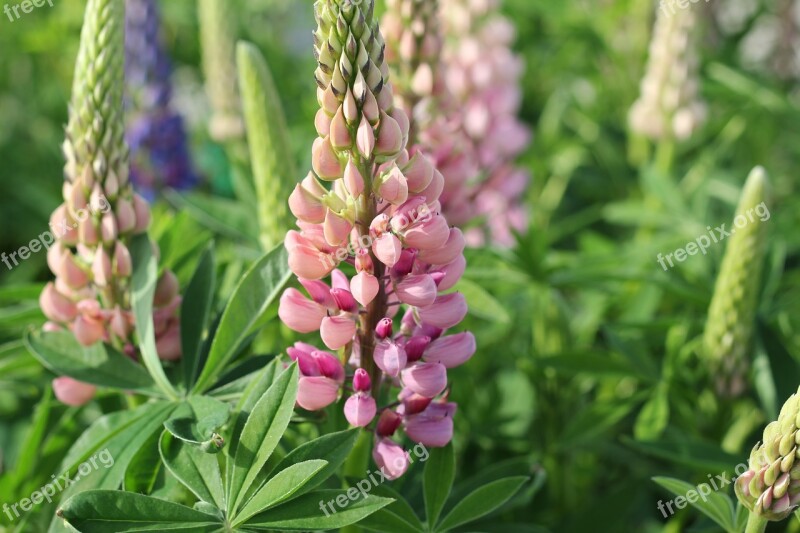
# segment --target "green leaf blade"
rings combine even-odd
[[[237,352],[243,342],[261,323],[268,309],[288,281],[291,273],[288,267],[288,257],[285,248],[280,245],[265,255],[246,273],[234,292],[222,315],[219,327],[212,342],[208,358],[194,387],[195,392],[207,390]]]

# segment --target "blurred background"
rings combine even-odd
[[[691,137],[675,146],[667,164],[658,163],[658,147],[629,132],[628,115],[639,94],[658,4],[631,0],[572,0],[564,2],[505,0],[501,8],[517,29],[515,48],[524,61],[522,120],[534,130],[534,141],[519,161],[534,177],[526,198],[531,226],[511,249],[468,250],[464,290],[471,305],[468,327],[477,333],[479,351],[469,364],[453,371],[454,395],[459,404],[456,432],[460,479],[492,472],[530,470],[536,481],[505,507],[501,516],[479,530],[526,531],[718,531],[709,518],[689,507],[666,519],[657,508],[658,501],[674,497],[650,478],[667,475],[697,484],[742,462],[781,403],[800,383],[800,198],[797,194],[800,154],[800,2],[788,0],[709,0],[687,4],[697,14],[699,93],[707,107],[707,120]],[[0,250],[11,253],[47,229],[50,213],[60,202],[63,158],[60,152],[84,5],[80,0],[57,0],[13,21],[0,16]],[[745,178],[755,165],[763,165],[770,176],[771,195],[768,245],[747,389],[734,403],[721,400],[708,383],[698,349],[724,244],[664,272],[655,260],[732,218]],[[312,0],[231,0],[229,9],[239,37],[256,43],[268,60],[280,93],[301,175],[308,170],[315,112]],[[11,269],[0,263],[0,375],[0,467],[14,463],[46,384],[45,373],[17,342],[23,328],[43,322],[36,298],[49,275],[44,252]],[[183,119],[195,190],[212,197],[234,198],[233,162],[207,131],[212,110],[205,92],[196,2],[189,0],[162,1],[160,36],[172,66],[172,105]],[[172,197],[155,191],[152,196],[166,222],[179,215],[201,241],[220,228]],[[788,520],[774,530],[800,531],[799,520]],[[70,429],[78,435],[80,419]]]

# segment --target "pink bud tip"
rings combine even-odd
[[[376,427],[376,432],[378,436],[385,437],[393,435],[402,422],[402,416],[396,412],[389,409],[384,409],[379,418]]]
[[[394,377],[398,376],[407,363],[407,356],[403,347],[392,341],[388,340],[383,340],[375,347],[374,354],[374,359],[379,368],[388,375]]]
[[[446,368],[454,368],[464,363],[472,357],[476,350],[476,341],[474,335],[470,332],[463,332],[458,334],[441,337],[431,343],[424,351],[424,357],[426,361],[442,363]]]
[[[446,329],[452,327],[462,321],[466,315],[468,310],[465,298],[461,293],[450,293],[452,294],[439,295],[432,305],[419,310],[420,319],[425,323],[439,328]]]
[[[404,303],[412,306],[421,307],[426,307],[434,303],[437,293],[437,287],[432,277],[427,274],[407,275],[394,285],[396,295],[399,300]]]
[[[379,292],[379,282],[375,276],[365,271],[361,271],[351,279],[350,286],[353,297],[362,305],[366,307],[372,302]]]
[[[337,400],[339,391],[339,383],[332,379],[320,376],[311,377],[301,376],[298,383],[297,403],[301,408],[311,411],[322,409],[333,403]]]
[[[406,417],[405,424],[405,433],[413,440],[426,446],[437,447],[444,447],[452,440],[453,432],[453,418],[456,408],[456,404],[450,403],[433,402],[421,413]]]
[[[328,348],[332,350],[337,350],[352,341],[357,329],[355,321],[350,316],[327,316],[322,319],[320,333],[323,341]]]
[[[351,292],[348,289],[336,288],[329,291],[334,300],[337,307],[342,311],[353,313],[358,311],[358,303]]]
[[[344,407],[344,413],[346,418],[351,425],[358,427],[365,427],[372,421],[375,416],[377,409],[376,402],[372,397],[360,394],[356,394],[348,398]]]
[[[173,320],[164,333],[156,339],[156,345],[158,356],[161,360],[174,361],[180,359],[182,352],[181,347],[180,326],[178,320]]]
[[[401,379],[405,387],[416,393],[429,398],[432,398],[442,393],[445,389],[447,385],[447,372],[445,366],[439,363],[423,363],[410,366],[402,371],[401,375]]]
[[[371,380],[367,371],[362,368],[358,368],[355,372],[353,378],[353,386],[356,391],[363,392],[368,392],[371,388]]]
[[[323,318],[327,317],[327,312],[325,308],[315,302],[309,300],[305,297],[296,289],[292,288],[288,288],[283,294],[280,300],[278,313],[280,318],[290,329],[303,333],[309,333],[320,329]]]
[[[391,336],[393,332],[393,321],[389,318],[382,318],[378,323],[376,327],[376,334],[379,339],[384,339]]]
[[[406,472],[410,463],[410,459],[407,452],[399,445],[387,438],[378,440],[373,450],[373,458],[378,466],[389,480],[393,480],[398,478]]]

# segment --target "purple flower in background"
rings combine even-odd
[[[186,189],[194,187],[199,179],[191,165],[183,121],[179,114],[171,108],[172,87],[170,81],[171,63],[163,48],[159,38],[160,23],[155,0],[126,0],[125,62],[127,127],[126,139],[130,147],[131,180],[138,191],[149,200],[153,199],[157,191],[164,188]]]

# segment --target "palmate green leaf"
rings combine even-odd
[[[296,363],[287,368],[255,405],[250,414],[239,437],[233,461],[234,465],[229,483],[228,515],[231,516],[243,503],[248,490],[271,455],[289,424],[295,406],[298,382],[298,371]]]
[[[386,498],[394,500],[394,501],[374,514],[365,519],[358,524],[370,529],[373,517],[378,522],[385,520],[399,524],[398,519],[417,531],[421,531],[426,529],[407,500],[396,490],[388,484],[384,483],[373,487],[370,492],[372,495]],[[396,517],[386,517],[382,515],[385,513],[390,513]],[[357,485],[356,481],[351,485]]]
[[[235,414],[228,434],[234,436],[240,435],[250,414],[257,403],[280,375],[279,363],[276,359],[262,369],[261,373],[247,385],[234,409]],[[237,439],[231,438],[229,444],[224,448],[223,452],[226,456],[225,466],[226,470],[225,480],[233,479],[234,460],[238,443]],[[226,501],[231,502],[231,483],[226,484]]]
[[[697,487],[684,481],[668,477],[652,477],[653,481],[677,496],[685,498],[691,505],[713,520],[728,533],[737,533],[735,512],[733,503],[728,495],[714,490],[707,484],[709,493],[702,498],[697,492]],[[694,501],[690,501],[687,496],[690,491],[694,492]],[[669,512],[668,509],[662,512]]]
[[[178,395],[174,388],[167,378],[157,353],[153,317],[153,301],[155,293],[158,274],[158,268],[156,259],[153,253],[152,245],[146,233],[133,238],[130,245],[130,250],[134,268],[131,285],[131,302],[142,361],[158,387],[165,393],[168,398],[177,399]]]
[[[213,243],[203,253],[193,276],[183,295],[183,300],[181,306],[181,329],[183,382],[187,390],[191,388],[200,370],[200,353],[214,297],[214,291],[216,280],[216,275]]]
[[[462,500],[445,516],[435,530],[440,531],[446,531],[473,521],[494,511],[511,498],[529,478],[524,476],[519,476],[497,480],[477,489]]]
[[[331,476],[347,458],[354,446],[359,433],[357,428],[324,435],[309,442],[305,443],[291,451],[275,468],[272,472],[279,472],[297,464],[316,459],[324,460],[327,464],[312,477],[300,491],[299,494],[303,494],[312,490],[318,486]]]
[[[189,443],[200,444],[209,440],[228,420],[230,416],[230,405],[208,396],[192,396],[177,406],[170,419],[164,423],[165,428],[175,437]]]
[[[71,332],[46,332],[30,330],[25,334],[25,342],[28,349],[43,365],[57,374],[70,376],[78,380],[96,385],[153,394],[154,381],[147,372],[128,357],[120,353],[112,347],[100,342],[88,347],[81,346]]]
[[[260,326],[269,307],[278,296],[288,280],[291,273],[288,267],[287,251],[280,245],[265,255],[246,273],[234,292],[223,313],[206,362],[194,388],[196,392],[205,391],[211,386],[240,348],[244,340]]]
[[[159,448],[161,459],[172,474],[194,493],[200,500],[212,504],[221,509],[225,509],[225,501],[223,483],[217,455],[206,453],[196,446],[187,443],[173,437],[167,430],[161,434]]]
[[[109,415],[103,423],[95,423],[80,438],[69,452],[64,462],[71,473],[75,472],[76,467],[95,454],[107,452],[114,461],[107,467],[96,460],[99,467],[66,488],[62,494],[63,500],[78,492],[94,489],[117,489],[122,483],[129,465],[142,448],[151,438],[154,433],[161,431],[162,425],[175,408],[175,404],[164,402],[157,402],[144,405],[131,412],[122,412]],[[60,521],[54,518],[49,531],[53,533],[65,530]]]
[[[320,490],[311,492],[277,507],[255,516],[242,526],[249,530],[317,531],[338,529],[358,522],[365,517],[388,505],[393,500],[369,495],[365,498],[352,500],[347,497],[348,490]],[[327,516],[322,507],[328,502],[334,501],[338,498],[349,503],[341,508],[334,505],[335,513],[328,508]]]
[[[442,509],[450,494],[455,475],[455,456],[453,451],[452,442],[443,448],[435,448],[430,451],[430,455],[424,469],[423,483],[425,506],[428,524],[433,528],[437,522]]]
[[[366,530],[381,533],[389,532],[396,533],[418,533],[425,530],[422,524],[416,525],[409,522],[401,516],[389,509],[390,505],[381,509],[361,520],[358,525]]]
[[[130,462],[126,470],[123,482],[123,488],[125,491],[145,494],[151,494],[159,482],[163,475],[164,465],[160,459],[158,445],[160,435],[158,432],[154,432],[149,439],[140,449]]]
[[[148,532],[193,533],[214,532],[223,530],[223,524],[217,517],[174,503],[160,499],[133,493],[110,490],[90,490],[75,495],[65,502],[58,511],[58,515],[63,518],[73,527],[82,533],[119,533],[132,532],[143,533]]]
[[[279,472],[268,481],[243,507],[233,520],[235,526],[242,524],[250,518],[291,498],[302,488],[323,468],[327,465],[327,461],[321,460],[311,460],[295,464]]]

